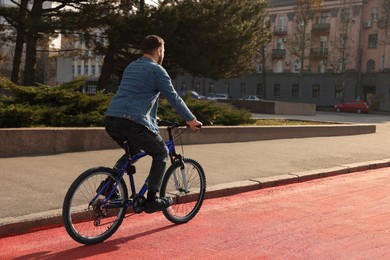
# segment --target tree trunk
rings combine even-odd
[[[39,34],[38,30],[43,9],[43,4],[44,0],[35,0],[33,6],[31,10],[30,24],[29,29],[27,33],[26,50],[26,57],[24,79],[24,85],[34,85],[34,79],[36,67],[37,53],[37,45]]]
[[[106,89],[107,91],[107,86],[109,85],[111,76],[112,76],[114,64],[114,60],[111,54],[107,54],[104,58],[104,61],[101,69],[101,73],[98,82],[97,90],[101,91],[102,90]]]
[[[144,14],[145,4],[145,0],[140,0],[140,13],[143,14]]]
[[[342,71],[341,76],[341,85],[342,91],[340,99],[340,103],[344,103],[345,102],[346,90],[345,78],[346,74],[345,76],[345,71]]]
[[[16,84],[18,84],[19,80],[20,69],[23,51],[25,34],[24,29],[21,30],[17,29],[17,34],[15,46],[11,76],[11,81]]]
[[[266,54],[265,45],[262,45],[260,50],[262,59],[261,61],[262,65],[262,88],[263,90],[262,97],[260,98],[267,99],[267,83],[266,66]]]
[[[267,79],[265,67],[262,72],[262,86],[263,90],[262,97],[260,98],[267,99]]]
[[[11,76],[11,81],[15,83],[16,84],[18,84],[19,80],[20,69],[22,57],[26,34],[26,19],[28,0],[23,0],[20,2],[19,13],[19,22],[17,27],[16,28],[17,33],[14,53],[12,69]]]
[[[34,80],[36,68],[36,64],[37,58],[36,59],[37,51],[36,53],[37,43],[37,35],[35,35],[28,33],[26,47],[26,58],[24,76],[23,84],[26,85],[32,85],[34,84]]]
[[[300,76],[303,76],[304,68],[305,57],[306,41],[306,32],[307,26],[305,21],[305,24],[303,28],[302,42],[301,46],[300,61],[301,64],[300,69],[300,73],[299,71]]]

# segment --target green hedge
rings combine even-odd
[[[77,127],[104,126],[104,114],[113,94],[98,93],[94,95],[88,95],[80,92],[79,88],[83,84],[83,80],[78,80],[58,86],[51,87],[42,85],[36,86],[19,86],[14,84],[7,79],[0,77],[0,128],[49,126],[60,127]],[[238,110],[226,105],[203,100],[195,100],[187,96],[185,99],[187,104],[200,121],[207,125],[235,125],[251,123],[250,114],[247,110]],[[181,121],[181,119],[168,103],[165,99],[160,99],[158,114],[160,118],[173,121]]]

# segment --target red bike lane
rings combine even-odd
[[[100,244],[89,246],[80,245],[72,240],[62,227],[49,229],[18,236],[0,239],[0,259],[106,259],[107,257],[119,259],[143,258],[178,259],[273,259],[390,259],[390,168],[380,169],[342,175],[300,183],[264,189],[216,199],[206,200],[198,215],[189,223],[181,225],[173,225],[159,213],[150,215],[142,214],[127,218],[116,233],[106,241]]]

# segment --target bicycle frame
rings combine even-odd
[[[133,174],[136,172],[126,172],[129,176],[131,195],[130,199],[124,204],[114,200],[109,203],[108,202],[114,193],[119,183],[122,179],[128,168],[132,166],[136,161],[148,155],[146,152],[142,152],[137,154],[130,158],[126,158],[126,160],[117,169],[118,177],[115,182],[111,190],[108,195],[105,199],[103,203],[104,207],[111,208],[125,207],[129,207],[133,206],[133,200],[137,195],[144,196],[147,190],[148,186],[148,177],[146,178],[144,183],[138,193],[137,193]],[[179,160],[181,163],[181,168],[182,176],[184,184],[184,192],[188,193],[188,185],[185,172],[185,165],[182,160],[182,156],[176,153],[176,150],[173,136],[171,131],[175,127],[168,127],[169,140],[165,142],[169,152],[169,156],[172,163]],[[92,199],[89,203],[90,206],[97,198],[110,184],[110,182],[106,182]],[[174,178],[175,185],[179,190],[178,178],[175,173]]]

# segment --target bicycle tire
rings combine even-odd
[[[201,165],[196,161],[185,157],[183,160],[186,168],[185,175],[188,185],[188,192],[185,191],[183,178],[181,168],[181,162],[179,161],[173,163],[167,170],[163,180],[160,192],[160,197],[172,197],[173,201],[173,205],[163,210],[164,216],[170,221],[176,224],[180,224],[185,223],[192,219],[199,211],[203,202],[206,190],[206,179],[204,171]],[[176,178],[178,186],[174,183]]]
[[[71,185],[65,197],[63,205],[63,220],[65,228],[71,238],[80,243],[88,245],[102,242],[114,234],[121,224],[126,213],[126,207],[124,206],[119,208],[103,209],[100,206],[106,197],[104,195],[109,196],[109,190],[104,194],[105,190],[95,199],[92,205],[90,203],[102,186],[103,181],[111,180],[115,180],[116,173],[113,169],[104,167],[92,168],[82,173]],[[123,205],[127,202],[128,194],[127,186],[122,178],[117,186],[115,193],[115,202]],[[107,205],[114,200],[109,200]],[[108,189],[112,190],[112,186]]]

